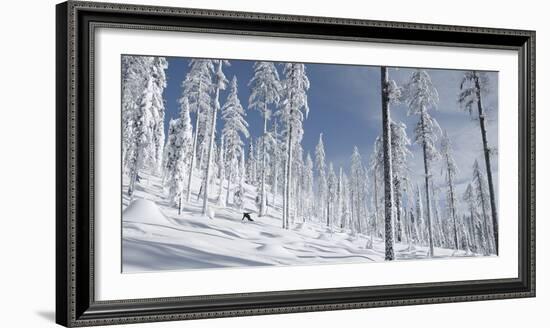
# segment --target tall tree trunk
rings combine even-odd
[[[499,247],[498,232],[498,221],[495,195],[493,183],[492,171],[490,161],[490,150],[488,145],[485,121],[485,115],[484,110],[482,105],[481,94],[481,89],[478,76],[476,72],[475,84],[477,96],[477,103],[480,127],[482,138],[486,168],[489,190],[490,201],[493,230],[493,235],[495,247],[495,252],[498,256]]]
[[[406,226],[407,236],[408,250],[410,251],[412,247],[412,240],[413,236],[412,231],[412,223],[411,219],[412,215],[412,209],[409,213],[409,215],[407,215],[407,211],[408,210],[404,209],[404,219],[406,223],[405,228]]]
[[[326,201],[327,199],[326,206],[327,210],[326,211],[326,226],[329,227],[330,223],[330,203],[328,195],[327,196]]]
[[[222,193],[223,195],[223,183],[225,179],[225,163],[224,138],[221,138],[220,148],[219,155],[219,180],[218,201],[218,205],[221,206],[225,207],[226,206],[226,202],[223,198]]]
[[[337,207],[336,211],[337,215],[337,226],[339,223],[340,228],[343,228],[342,219],[342,194],[342,176],[343,174],[342,167],[340,167],[339,172],[338,181],[337,202]]]
[[[402,235],[401,208],[401,186],[400,179],[396,177],[394,181],[395,189],[394,191],[395,197],[396,222],[395,233],[397,241],[400,242],[402,241]]]
[[[289,227],[290,203],[290,195],[291,197],[290,190],[290,185],[292,176],[291,172],[292,156],[292,124],[289,122],[287,137],[287,159],[285,165],[285,170],[284,193],[284,207],[283,224],[283,228],[288,229]],[[292,106],[291,109],[292,112]]]
[[[275,207],[276,197],[278,193],[278,172],[279,170],[278,165],[279,167],[278,163],[274,163],[274,171],[272,191],[272,206]]]
[[[427,222],[429,249],[428,256],[431,257],[434,255],[434,251],[432,231],[430,203],[429,182],[429,164],[427,156],[427,144],[424,138],[422,145],[423,149],[423,156],[425,179],[425,183],[426,201],[427,207],[426,205]],[[424,107],[420,116],[422,129],[422,133],[425,139],[426,134],[425,129],[425,119],[424,114],[426,109]]]
[[[138,178],[139,170],[140,165],[141,167],[142,157],[142,147],[140,144],[142,134],[140,133],[135,139],[135,143],[134,150],[132,156],[132,166],[131,170],[130,179],[128,190],[128,194],[131,201],[134,195],[135,189],[135,184]]]
[[[194,134],[192,149],[192,154],[189,172],[188,176],[187,191],[186,200],[189,204],[191,192],[191,188],[193,172],[196,160],[196,151],[198,135],[198,129],[200,120],[200,116],[199,107],[198,105],[197,109]]]
[[[227,204],[229,203],[230,189],[231,180],[232,174],[232,165],[229,165],[228,168],[227,185],[226,196],[225,203]]]
[[[477,179],[479,180],[479,189],[478,191],[481,199],[483,222],[483,228],[486,241],[486,245],[487,249],[486,251],[490,252],[491,245],[490,238],[490,233],[487,221],[486,205],[486,201],[484,195],[483,190],[481,187],[482,178],[478,175]]]
[[[373,173],[374,181],[374,201],[375,209],[374,224],[373,228],[375,236],[376,235],[378,234],[378,227],[377,225],[379,212],[378,195],[378,182],[376,168]]]
[[[446,239],[444,234],[438,207],[437,203],[434,198],[434,201],[432,201],[434,209],[435,223],[437,236],[438,236],[437,240],[439,246],[442,246],[446,244]],[[434,190],[433,181],[432,183],[432,191]],[[435,195],[432,197],[435,198]]]
[[[474,210],[473,206],[470,206],[470,234],[472,235],[473,247],[475,252],[479,252],[479,248],[477,238],[475,231],[475,217]]]
[[[202,211],[203,215],[207,215],[209,198],[210,174],[212,163],[213,152],[216,127],[217,112],[218,112],[220,107],[219,100],[220,87],[218,84],[216,87],[214,103],[214,107],[210,124],[211,129],[210,133],[209,146],[207,156],[207,162],[205,178],[204,187],[203,207]],[[219,66],[219,71],[221,71],[222,61],[220,60],[218,64]]]
[[[393,235],[394,235],[393,219],[394,215],[393,188],[392,158],[391,153],[391,121],[389,103],[389,80],[387,67],[381,66],[381,91],[382,103],[383,147],[384,177],[385,203],[385,260],[393,260],[395,259]]]
[[[359,191],[360,189],[359,182],[360,184],[359,178],[358,176],[356,180],[355,178],[356,186],[356,199],[357,197],[356,203],[357,209],[356,214],[357,214],[356,218],[358,234],[361,234],[362,232],[361,217],[361,195]]]
[[[451,172],[449,165],[447,165],[448,172],[447,172],[449,179],[449,188],[451,208],[451,214],[453,222],[454,230],[454,235],[455,249],[457,250],[459,249],[458,240],[458,229],[456,219],[456,205],[454,201],[455,200],[454,195],[454,189]],[[447,157],[447,163],[449,163],[449,159]]]
[[[267,211],[266,186],[265,188],[266,182],[266,167],[267,163],[266,152],[266,146],[267,124],[267,105],[264,105],[264,125],[262,143],[262,162],[261,189],[260,210],[259,216],[263,216],[266,215]]]

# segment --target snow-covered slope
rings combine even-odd
[[[166,270],[177,270],[232,267],[276,265],[306,265],[326,263],[348,263],[384,260],[384,242],[375,238],[373,249],[366,249],[368,236],[362,235],[351,236],[348,231],[332,230],[322,224],[314,222],[295,222],[289,230],[282,229],[280,216],[281,200],[277,199],[274,207],[270,206],[267,217],[256,217],[257,210],[253,200],[256,192],[255,187],[247,185],[244,211],[230,207],[220,208],[214,205],[216,200],[211,199],[213,218],[201,215],[202,199],[198,200],[196,194],[191,195],[191,204],[186,204],[182,213],[178,215],[177,209],[169,206],[164,198],[160,178],[144,174],[134,199],[130,202],[127,196],[123,196],[123,272],[132,272]],[[397,259],[426,258],[426,249],[409,250],[407,245],[397,244]],[[454,254],[454,250],[436,249],[435,256],[445,257],[452,256],[465,256],[464,251]],[[241,220],[243,211],[252,212],[253,222]],[[198,179],[194,179],[193,187],[198,187]],[[217,184],[213,184],[212,188],[217,189]]]

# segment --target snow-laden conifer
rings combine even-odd
[[[441,142],[441,153],[443,157],[443,165],[442,170],[444,174],[447,187],[447,203],[453,226],[453,240],[455,249],[459,249],[459,240],[458,233],[459,229],[457,221],[457,203],[455,182],[456,176],[458,172],[458,168],[454,159],[452,152],[453,145],[445,130]]]
[[[212,60],[216,65],[216,70],[214,76],[213,87],[214,91],[213,104],[210,115],[211,116],[209,124],[210,125],[207,154],[207,161],[204,181],[204,192],[202,212],[204,216],[208,213],[210,181],[213,163],[214,151],[214,144],[217,119],[217,114],[220,109],[220,105],[219,98],[221,90],[225,90],[227,82],[228,82],[223,72],[222,65],[229,65],[228,60]],[[235,82],[236,78],[234,78]]]
[[[324,218],[328,221],[326,206],[327,204],[326,200],[327,196],[327,181],[326,170],[325,149],[323,141],[323,135],[322,132],[319,136],[319,140],[315,149],[315,165],[317,173],[317,214],[319,218]]]
[[[304,64],[296,63],[284,63],[283,68],[284,80],[281,101],[278,112],[277,112],[283,125],[283,132],[285,140],[285,152],[286,150],[283,204],[283,227],[289,229],[290,204],[291,198],[292,171],[293,155],[295,145],[301,142],[303,134],[303,120],[308,117],[309,109],[307,99],[307,94],[310,84],[306,74],[306,68]]]
[[[404,95],[405,101],[408,106],[408,115],[419,115],[419,120],[415,130],[415,143],[421,146],[423,151],[424,173],[426,201],[426,223],[428,232],[429,256],[434,256],[432,223],[430,200],[430,188],[431,170],[430,166],[431,162],[440,156],[436,146],[436,140],[441,131],[438,123],[429,113],[429,109],[436,109],[439,98],[437,90],[433,85],[430,77],[427,71],[423,70],[418,70],[413,72],[406,86]]]
[[[248,124],[245,119],[246,114],[242,106],[238,97],[237,77],[233,77],[230,87],[228,97],[221,110],[221,114],[224,124],[222,130],[222,137],[224,141],[225,151],[224,155],[227,166],[227,179],[226,202],[230,201],[229,200],[232,179],[234,178],[235,174],[234,170],[237,165],[239,158],[244,151],[243,149],[244,143],[240,136],[249,137]],[[240,172],[240,176],[244,181],[244,172]]]
[[[212,75],[214,68],[213,64],[211,60],[198,59],[194,59],[189,62],[190,69],[182,83],[182,96],[179,101],[181,103],[185,97],[189,104],[190,111],[195,113],[195,124],[191,157],[186,192],[187,203],[190,201],[192,179],[197,161],[197,157],[202,153],[198,150],[203,148],[204,143],[208,134],[208,125],[206,124],[210,116],[212,103],[211,94],[213,87]],[[199,166],[199,170],[202,168]]]
[[[167,147],[165,164],[166,188],[167,188],[170,202],[178,205],[178,214],[181,214],[183,193],[185,192],[185,181],[188,175],[190,157],[192,150],[192,128],[187,98],[184,98],[181,103],[179,118],[170,122],[169,133],[166,148]]]
[[[254,69],[254,75],[250,81],[251,93],[249,99],[249,108],[255,108],[260,112],[263,118],[263,132],[260,158],[256,159],[261,161],[260,200],[260,207],[259,216],[265,215],[267,211],[267,191],[266,187],[267,157],[267,136],[268,132],[267,128],[267,124],[271,117],[272,110],[269,107],[269,105],[277,105],[280,100],[280,95],[282,88],[277,70],[274,63],[270,62],[256,62],[253,67]]]
[[[470,113],[470,115],[475,115],[479,121],[485,162],[485,169],[487,173],[489,196],[492,224],[494,228],[492,238],[495,242],[495,247],[498,255],[498,220],[496,202],[496,197],[494,189],[492,171],[490,160],[492,153],[495,151],[489,147],[487,137],[487,130],[486,126],[487,112],[482,100],[482,97],[487,94],[490,89],[489,79],[486,73],[475,71],[467,71],[464,75],[460,85],[460,91],[458,101],[462,108]]]

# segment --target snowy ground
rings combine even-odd
[[[160,178],[142,173],[142,180],[137,186],[134,200],[130,203],[126,194],[127,186],[123,184],[123,246],[122,250],[123,272],[133,272],[253,266],[282,265],[307,265],[327,263],[347,263],[373,261],[384,261],[384,244],[382,239],[375,239],[373,249],[366,249],[368,236],[361,235],[351,236],[345,231],[331,231],[321,224],[312,222],[302,223],[295,223],[290,230],[281,229],[280,208],[280,198],[276,202],[275,208],[269,207],[270,215],[259,218],[253,213],[254,222],[241,221],[243,211],[231,208],[219,208],[212,197],[211,205],[215,214],[214,219],[201,215],[202,198],[197,201],[196,193],[191,196],[191,204],[187,204],[180,216],[175,208],[170,207],[164,197]],[[418,247],[410,251],[407,244],[396,244],[396,259],[415,259],[426,258],[427,249]],[[252,198],[256,192],[255,187],[247,186],[245,208],[246,212],[258,212]],[[466,256],[465,252],[446,249],[435,249],[435,257]],[[217,185],[213,185],[213,197],[217,197]]]

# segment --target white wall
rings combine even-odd
[[[45,0],[3,2],[0,14],[1,33],[0,92],[0,232],[0,300],[1,304],[0,327],[54,327],[54,208],[55,179],[54,174],[54,65],[54,5],[57,1]],[[549,164],[543,140],[550,136],[549,130],[544,125],[549,122],[549,102],[545,92],[550,86],[550,80],[541,72],[549,72],[550,46],[550,26],[543,1],[481,1],[477,0],[447,1],[402,0],[384,1],[364,1],[342,0],[326,2],[316,1],[279,0],[269,2],[250,0],[204,0],[200,1],[184,0],[141,1],[137,0],[128,2],[234,10],[343,17],[512,28],[537,30],[538,86],[539,129],[537,137],[542,146],[538,152],[540,213],[546,211],[544,183],[548,181],[548,174],[542,170]],[[529,299],[448,304],[315,313],[135,325],[131,327],[212,327],[222,325],[226,327],[281,327],[306,326],[333,327],[341,323],[352,326],[379,326],[392,327],[400,325],[431,327],[510,327],[519,326],[540,327],[547,326],[546,313],[550,305],[548,240],[543,239],[542,232],[550,229],[549,221],[545,215],[538,215],[537,267],[538,275],[537,299]]]

